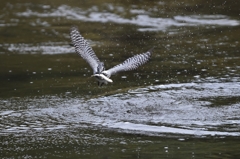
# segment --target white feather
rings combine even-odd
[[[112,83],[113,81],[109,78],[102,74],[95,74],[91,76],[95,76],[100,77],[102,78],[108,82]]]

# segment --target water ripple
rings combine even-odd
[[[95,9],[91,8],[87,10],[83,10],[82,8],[73,8],[66,5],[62,5],[55,9],[49,9],[48,11],[40,12],[33,11],[29,9],[25,11],[16,13],[17,16],[22,17],[29,17],[33,16],[42,17],[64,17],[68,19],[80,21],[97,22],[106,23],[108,22],[120,24],[130,24],[135,25],[141,27],[137,30],[142,31],[165,31],[169,28],[173,26],[177,27],[188,26],[210,25],[215,26],[238,26],[240,23],[238,20],[231,19],[227,16],[223,15],[194,15],[182,16],[178,15],[171,18],[159,17],[153,17],[149,15],[148,11],[143,10],[137,11],[138,14],[136,15],[136,9],[130,9],[131,18],[125,18],[115,13],[108,12],[104,11],[99,11],[99,8]]]
[[[239,99],[240,95],[240,82],[230,82],[228,83],[188,83],[178,84],[158,85],[141,88],[134,90],[130,90],[126,93],[96,98],[85,101],[84,99],[74,98],[49,97],[48,99],[25,99],[19,103],[20,99],[10,100],[2,100],[0,103],[6,106],[1,109],[0,116],[1,120],[0,127],[0,132],[4,133],[13,132],[35,130],[51,130],[78,127],[98,127],[133,133],[139,133],[150,134],[154,133],[158,135],[171,134],[179,134],[204,136],[208,135],[233,136],[240,136],[239,130],[240,118],[240,114],[239,109],[240,103]],[[16,104],[22,109],[16,110]]]

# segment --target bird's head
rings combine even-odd
[[[97,67],[97,72],[95,73],[99,74],[101,73],[105,70],[104,63],[103,62],[99,62],[98,66]]]
[[[108,75],[107,71],[105,71],[104,63],[103,62],[99,62],[97,68],[96,72],[91,76],[94,77],[101,83],[99,83],[100,87],[103,83],[107,84],[107,82],[114,82],[110,79],[110,75]]]

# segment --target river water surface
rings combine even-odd
[[[1,84],[0,93],[0,158],[155,158],[238,158],[240,154],[240,46],[239,36],[240,32],[240,3],[235,1],[230,2],[221,0],[205,1],[201,0],[193,1],[187,0],[179,1],[121,1],[115,0],[101,1],[44,1],[14,0],[10,2],[4,0],[0,5],[0,80]],[[91,77],[92,71],[88,64],[76,54],[70,43],[69,31],[71,26],[77,26],[82,35],[87,39],[99,58],[104,61],[107,68],[111,68],[133,55],[145,52],[155,46],[151,61],[135,71],[120,73],[112,77],[113,83],[98,88],[96,81]]]

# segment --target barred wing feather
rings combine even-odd
[[[119,72],[126,71],[130,71],[136,69],[140,66],[144,64],[149,61],[153,49],[152,49],[145,53],[139,54],[138,54],[125,60],[124,62],[118,65],[117,65],[110,69],[103,72],[106,73],[110,78],[110,76]]]
[[[92,49],[89,45],[87,41],[81,36],[77,28],[76,27],[72,27],[70,33],[71,39],[73,44],[75,48],[75,52],[79,54],[91,67],[92,68],[94,73],[97,72],[97,68],[98,64],[100,61]]]

